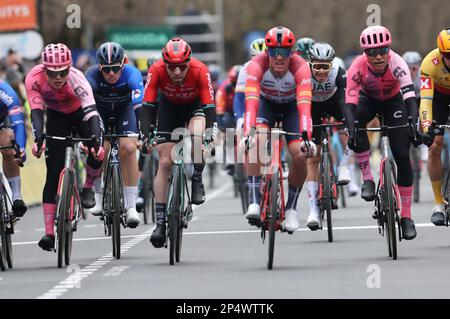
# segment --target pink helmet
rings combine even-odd
[[[57,71],[62,70],[66,68],[71,65],[72,61],[71,52],[69,48],[65,45],[61,43],[54,44],[52,43],[46,46],[43,50],[41,56],[42,60],[42,64],[48,69],[53,71]]]
[[[386,46],[390,46],[392,42],[391,37],[390,31],[386,28],[382,26],[370,26],[363,30],[360,36],[360,45],[363,50],[373,48],[383,47]]]

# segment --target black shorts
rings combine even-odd
[[[449,122],[448,121],[450,106],[450,95],[445,95],[439,92],[435,89],[434,90],[432,105],[432,114],[433,118],[437,123],[437,125],[445,125]],[[444,129],[440,129],[438,135],[444,135]]]
[[[206,117],[202,106],[199,101],[187,104],[175,104],[169,101],[160,93],[159,98],[158,121],[157,125],[157,136],[158,144],[164,143],[172,141],[171,134],[165,133],[158,133],[159,132],[172,132],[176,129],[184,129],[192,118],[197,116]],[[176,140],[172,142],[178,141],[179,134],[175,134]]]
[[[274,127],[276,122],[281,122],[283,129],[288,132],[299,133],[300,137],[299,115],[296,104],[296,100],[286,103],[281,104],[272,102],[268,100],[261,96],[259,108],[257,116],[257,126],[262,127],[266,127],[270,128]],[[286,135],[285,137],[288,144],[295,141],[300,141],[299,137],[294,136],[290,135]]]
[[[325,101],[321,102],[312,102],[311,113],[313,125],[318,125],[322,124],[322,117],[327,115],[331,116],[338,121],[343,121],[344,119],[337,94],[334,94],[331,98]],[[320,134],[321,133],[320,129],[313,129],[313,133],[312,137],[314,142],[319,146],[322,142]]]

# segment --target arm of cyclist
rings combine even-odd
[[[306,131],[310,141],[312,137],[312,128],[311,107],[312,93],[311,72],[308,64],[297,56],[294,56],[295,58],[290,65],[291,71],[294,75],[297,88],[296,91],[297,108],[299,114],[300,132]]]
[[[236,129],[242,129],[244,122],[243,117],[244,119],[245,103],[245,85],[247,72],[245,67],[240,70],[237,81],[235,89],[235,95],[233,101],[233,109],[234,115],[236,119]]]
[[[35,157],[40,158],[41,154],[45,149],[45,145],[43,136],[44,122],[44,111],[45,103],[40,91],[40,86],[37,79],[32,76],[32,74],[28,74],[25,80],[25,85],[28,101],[31,111],[30,117],[31,117],[32,130],[34,138],[34,143],[32,147],[32,153]]]
[[[131,71],[131,75],[128,79],[128,87],[130,88],[131,92],[131,103],[136,117],[136,121],[138,121],[140,117],[140,112],[142,108],[142,106],[144,91],[143,83],[141,74],[136,68],[132,68]]]
[[[362,81],[362,75],[358,70],[356,64],[352,64],[347,73],[346,81],[345,98],[344,116],[346,120],[346,127],[348,130],[349,135],[348,146],[351,150],[356,151],[354,128],[354,123],[357,118],[357,106],[359,101],[359,97],[360,85]]]

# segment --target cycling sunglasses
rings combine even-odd
[[[174,73],[177,68],[179,68],[181,73],[183,73],[189,67],[189,63],[177,64],[166,63],[166,65],[170,72]]]
[[[332,65],[332,63],[316,62],[318,63],[311,63],[311,66],[314,70],[319,71],[320,69],[324,69],[322,70],[327,71],[331,69]]]
[[[275,58],[279,56],[280,55],[284,58],[286,58],[292,55],[292,51],[291,48],[280,47],[277,47],[273,48],[268,48],[268,52],[270,57],[274,57]]]
[[[69,74],[70,70],[70,68],[66,68],[66,69],[58,71],[54,71],[47,69],[46,68],[46,73],[48,77],[53,78],[59,77],[58,76],[58,75],[63,78],[67,76]]]
[[[384,55],[388,53],[390,49],[389,47],[385,46],[386,47],[372,48],[364,50],[365,54],[371,57],[375,57],[379,55]]]
[[[116,74],[122,69],[123,64],[119,64],[121,65],[104,65],[106,66],[100,65],[100,67],[101,71],[108,74],[109,73],[112,71],[115,75]]]
[[[446,58],[446,59],[450,59],[450,52],[441,52],[442,56]]]

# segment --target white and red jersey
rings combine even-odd
[[[81,107],[88,107],[96,104],[92,89],[89,83],[82,72],[72,66],[68,75],[66,84],[60,89],[55,89],[48,84],[45,68],[42,64],[38,64],[26,75],[25,84],[27,97],[31,110],[48,108],[58,112],[67,114],[73,112]]]
[[[409,69],[403,58],[390,49],[389,54],[389,61],[387,69],[383,74],[377,74],[373,73],[368,62],[365,54],[362,55],[355,59],[347,72],[346,99],[346,103],[358,105],[359,95],[360,90],[370,97],[380,101],[385,101],[394,97],[401,91],[403,95],[403,101],[411,97],[415,97],[414,89]]]
[[[288,72],[283,76],[279,78],[272,73],[269,67],[269,55],[264,51],[253,58],[247,67],[247,76],[245,90],[245,107],[244,128],[246,132],[256,125],[256,117],[258,112],[260,95],[271,102],[279,104],[286,104],[296,100],[299,115],[300,131],[306,130],[310,139],[312,132],[311,107],[312,90],[311,81],[311,73],[307,62],[297,55],[292,55],[290,58]]]

